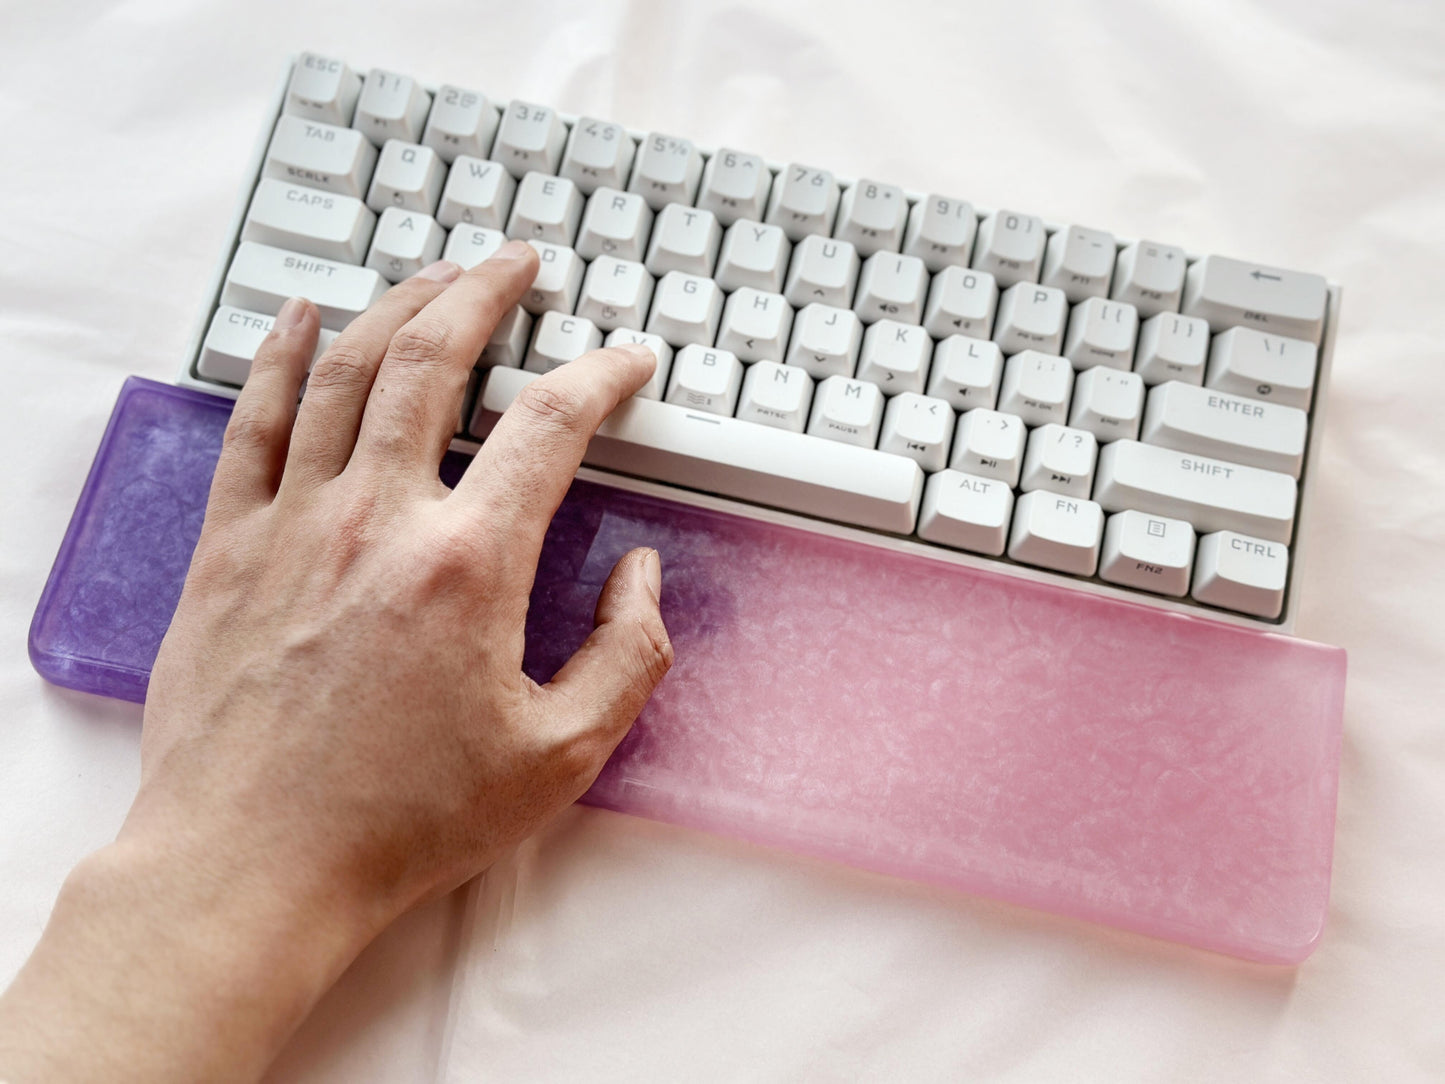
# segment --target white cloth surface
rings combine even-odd
[[[407,917],[366,953],[281,1056],[272,1079],[321,1081],[540,1080],[1437,1080],[1445,1076],[1445,727],[1441,719],[1445,528],[1439,412],[1445,396],[1445,311],[1436,292],[1445,250],[1445,17],[1429,2],[1083,0],[1075,3],[608,2],[427,5],[146,0],[10,3],[0,10],[0,207],[0,344],[0,982],[23,963],[69,866],[114,836],[138,778],[139,709],[45,686],[25,659],[27,624],[120,383],[128,373],[171,379],[199,317],[246,166],[286,55],[305,48],[655,129],[1165,242],[1324,273],[1344,285],[1343,318],[1311,519],[1300,634],[1351,650],[1332,913],[1320,949],[1297,972],[1266,968],[612,814],[576,809],[487,875],[477,891],[465,964],[452,991],[465,901],[459,896]]]

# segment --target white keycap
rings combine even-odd
[[[636,143],[619,124],[583,116],[574,123],[563,156],[559,174],[575,183],[582,193],[589,196],[599,188],[622,189],[627,182],[636,150]]]
[[[1019,485],[1023,491],[1044,490],[1071,496],[1087,498],[1091,491],[1097,454],[1097,443],[1091,432],[1051,423],[1032,430],[1029,435]]]
[[[911,457],[927,472],[941,471],[946,466],[955,424],[955,415],[949,404],[939,399],[910,392],[903,392],[889,399],[885,408],[878,450]]]
[[[1008,549],[1009,558],[1023,563],[1081,576],[1092,576],[1098,563],[1104,516],[1098,504],[1090,500],[1060,495],[1043,489],[1023,494],[1016,502]]]
[[[1207,387],[1307,410],[1311,402],[1317,365],[1317,350],[1314,343],[1242,327],[1231,329],[1215,336],[1211,347],[1205,382]]]
[[[991,409],[996,406],[1004,362],[1002,352],[995,343],[954,335],[944,339],[935,346],[927,387],[927,394],[944,400],[957,410],[963,411],[981,407]]]
[[[611,188],[597,188],[589,198],[580,224],[576,247],[580,256],[590,260],[602,255],[638,262],[642,261],[655,214],[641,196]]]
[[[976,213],[967,201],[931,194],[913,204],[909,212],[903,248],[904,253],[921,258],[930,271],[939,272],[950,266],[967,267],[973,249],[977,225]]]
[[[1069,310],[1062,290],[1028,283],[1019,283],[1005,290],[1000,298],[993,338],[1007,355],[1026,350],[1035,350],[1051,354],[1060,353]]]
[[[807,428],[808,434],[843,443],[871,449],[876,446],[884,407],[884,397],[874,384],[835,375],[823,379],[816,387]]]
[[[1200,318],[1162,312],[1145,321],[1141,326],[1134,369],[1148,386],[1172,380],[1198,385],[1203,383],[1210,342],[1210,332],[1208,323]]]
[[[574,242],[583,209],[583,197],[572,180],[529,171],[518,184],[506,231],[510,238],[529,240],[533,239],[569,246]]]
[[[1234,326],[1244,326],[1318,344],[1323,331],[1328,285],[1322,276],[1249,263],[1218,256],[1206,256],[1189,267],[1181,312],[1207,320],[1216,333]]]
[[[811,234],[831,234],[840,199],[839,185],[831,172],[795,163],[787,163],[780,171],[773,183],[764,220],[783,229],[789,238],[796,242]]]
[[[457,264],[465,270],[475,266],[494,254],[508,240],[500,230],[463,224],[457,226],[451,230],[444,248],[442,258]]]
[[[745,287],[731,293],[725,304],[716,342],[718,346],[733,352],[744,362],[763,360],[781,362],[785,354],[793,321],[793,311],[781,294],[760,291]]]
[[[999,410],[1020,416],[1030,427],[1056,422],[1063,424],[1067,419],[1075,373],[1067,359],[1038,351],[1027,350],[1007,359],[1005,364],[999,399]]]
[[[852,377],[855,371],[863,335],[862,323],[852,310],[814,303],[806,306],[797,312],[785,362],[790,365],[802,368],[817,380],[834,375]]]
[[[447,172],[446,168],[432,148],[390,139],[382,148],[367,196],[367,206],[379,213],[392,206],[429,215],[435,212]]]
[[[536,322],[531,346],[527,354],[524,368],[535,373],[545,373],[575,359],[590,350],[598,348],[602,342],[602,332],[587,318],[549,310],[542,314]]]
[[[919,515],[918,535],[926,541],[998,557],[1004,552],[1014,504],[1014,494],[1008,484],[998,480],[949,469],[934,474],[928,478]]]
[[[815,302],[845,308],[851,306],[859,270],[859,260],[855,249],[850,243],[810,234],[794,246],[784,289],[785,296],[796,308]]]
[[[1081,372],[1075,380],[1068,425],[1091,432],[1101,444],[1120,439],[1138,438],[1144,406],[1144,384],[1137,373],[1122,372],[1106,366],[1098,366]]]
[[[1178,311],[1184,286],[1187,258],[1182,248],[1142,240],[1127,246],[1118,253],[1110,297],[1136,306],[1141,317],[1148,318],[1160,313]]]
[[[1139,322],[1138,312],[1132,305],[1094,297],[1074,306],[1071,313],[1063,351],[1077,369],[1083,370],[1099,364],[1127,371],[1132,367]]]
[[[868,327],[864,335],[857,372],[858,379],[874,382],[887,395],[908,391],[923,393],[934,344],[920,326],[889,320],[882,320]]]
[[[484,159],[490,152],[500,118],[500,110],[481,93],[451,85],[442,85],[437,92],[421,142],[433,148],[443,161],[450,164],[460,156]]]
[[[696,194],[703,167],[701,154],[691,141],[657,133],[648,133],[644,138],[637,154],[628,186],[629,191],[640,194],[654,211],[659,211],[669,203],[692,204]]]
[[[361,88],[351,125],[379,147],[392,140],[415,145],[422,136],[432,98],[412,77],[373,68],[367,75]]]
[[[502,319],[494,330],[480,356],[477,367],[483,369],[498,367],[517,369],[522,365],[530,342],[534,317],[519,305],[511,309]]]
[[[521,302],[523,307],[534,314],[552,310],[568,313],[574,312],[584,273],[583,262],[573,249],[546,242],[528,241],[539,253],[539,271]]]
[[[1201,532],[1232,530],[1286,544],[1291,537],[1297,496],[1297,483],[1291,476],[1129,440],[1118,440],[1103,446],[1096,470],[1095,499],[1108,511],[1138,510],[1186,520]]]
[[[383,211],[378,221],[365,264],[392,282],[398,282],[414,274],[440,258],[446,235],[434,219],[424,214],[391,207]]]
[[[1036,283],[1039,279],[1046,242],[1046,232],[1042,220],[1034,216],[1001,209],[987,216],[979,227],[972,263],[972,267],[992,273],[1000,288],[1005,289],[1017,283]]]
[[[592,262],[586,271],[579,300],[575,312],[589,319],[603,331],[641,327],[646,320],[655,287],[655,280],[642,264],[602,255]]]
[[[1307,413],[1299,409],[1176,382],[1157,385],[1149,393],[1141,439],[1149,443],[1288,474],[1297,479],[1302,468],[1308,425]]]
[[[762,221],[773,176],[761,157],[723,147],[708,159],[702,177],[701,188],[697,196],[696,205],[715,214],[722,225],[728,227],[740,220]]]
[[[998,298],[997,286],[991,273],[951,265],[934,275],[924,311],[923,324],[932,336],[942,339],[957,333],[979,339],[988,339],[992,333]]]
[[[350,126],[362,80],[343,61],[308,52],[297,57],[288,85],[284,109],[287,114],[331,125]]]
[[[878,252],[898,252],[902,244],[908,212],[908,204],[902,188],[865,179],[860,180],[843,191],[833,234],[837,238],[851,242],[864,260]]]
[[[1053,233],[1047,242],[1041,283],[1064,290],[1070,303],[1076,304],[1090,298],[1107,297],[1116,259],[1116,241],[1111,233],[1072,224]]]
[[[770,361],[760,361],[748,367],[744,377],[736,415],[739,419],[800,433],[804,431],[813,395],[813,380],[804,370]]]
[[[294,296],[307,297],[319,307],[322,326],[339,331],[384,293],[387,282],[374,270],[296,253],[249,241],[241,241],[228,270],[221,298],[221,304],[274,316],[287,299]]]
[[[588,464],[878,530],[907,534],[914,529],[924,477],[916,463],[904,458],[667,404],[635,397],[619,407],[602,425],[585,454]],[[502,412],[536,375],[502,368],[489,374],[480,392],[471,428],[484,438]]]
[[[865,322],[886,318],[917,325],[922,319],[925,297],[929,288],[929,277],[921,258],[883,251],[869,256],[862,265],[853,307]]]
[[[1198,541],[1192,596],[1202,603],[1270,619],[1277,618],[1282,610],[1284,593],[1288,575],[1289,557],[1287,547],[1275,541],[1255,538],[1229,530],[1206,535]]]
[[[650,272],[659,276],[671,271],[678,271],[709,278],[714,270],[722,235],[721,227],[713,213],[678,204],[669,204],[657,214],[645,261]]]
[[[648,332],[658,335],[673,345],[680,347],[692,344],[710,345],[714,343],[723,305],[723,294],[713,280],[672,270],[663,276],[657,285],[646,328]]]
[[[279,119],[268,148],[263,175],[270,178],[297,183],[360,199],[366,195],[378,154],[376,147],[356,130],[283,114]]]
[[[227,305],[220,305],[213,316],[203,343],[197,366],[197,373],[205,379],[237,385],[245,384],[256,352],[274,325],[274,316],[243,310]],[[337,332],[322,327],[312,359],[312,364],[336,338]]]
[[[567,127],[555,111],[549,107],[514,99],[504,107],[490,156],[492,160],[500,162],[518,181],[531,171],[552,174],[556,173],[567,138]]]
[[[724,235],[714,277],[726,292],[748,287],[772,293],[781,292],[792,249],[791,243],[779,227],[750,220],[737,220],[728,226]]]
[[[658,336],[626,328],[617,328],[610,332],[604,341],[605,346],[610,347],[625,343],[636,343],[648,346],[654,353],[657,363],[653,374],[642,388],[635,392],[633,396],[659,400],[663,399],[667,386],[674,352],[672,346]]]
[[[978,407],[961,414],[958,421],[948,465],[950,469],[1000,481],[1011,487],[1018,483],[1025,447],[1026,431],[1023,421],[1018,416]]]
[[[1099,574],[1105,581],[1175,597],[1183,597],[1188,590],[1195,549],[1195,532],[1189,523],[1179,520],[1130,510],[1109,515],[1105,528]]]
[[[666,397],[668,403],[730,417],[735,409],[742,380],[742,365],[730,351],[691,343],[677,351],[671,370]]]
[[[482,226],[499,231],[503,230],[510,214],[518,182],[498,163],[461,155],[452,164],[441,195],[437,216],[439,223],[448,228],[461,224]]]
[[[256,187],[241,234],[243,239],[347,263],[360,263],[366,252],[377,217],[359,199],[264,177]]]

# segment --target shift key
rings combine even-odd
[[[289,297],[296,296],[307,298],[318,306],[323,327],[339,331],[385,292],[388,283],[374,270],[302,254],[256,242],[244,241],[239,244],[227,274],[221,297],[221,304],[274,316]]]
[[[1322,276],[1270,267],[1212,255],[1203,258],[1190,266],[1186,278],[1182,309],[1183,314],[1206,319],[1215,333],[1237,326],[1250,327],[1319,344],[1322,335],[1327,301],[1327,282]]]

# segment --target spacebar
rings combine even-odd
[[[904,535],[913,531],[921,497],[923,474],[917,463],[908,458],[642,398],[633,398],[622,404],[602,425],[584,457],[586,464],[841,522]],[[522,389],[540,374],[498,366],[490,370],[480,392],[471,428],[474,435],[483,439]]]

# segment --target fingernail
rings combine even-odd
[[[660,556],[657,550],[651,549],[645,556],[643,562],[646,581],[655,601],[660,602],[661,582],[662,573],[661,569]]]
[[[502,261],[514,261],[528,257],[534,250],[527,242],[519,240],[511,240],[500,247],[490,259]]]
[[[454,280],[460,275],[462,270],[460,266],[450,261],[444,260],[439,260],[418,271],[414,277],[446,283]]]
[[[277,332],[285,332],[299,325],[302,321],[306,312],[306,301],[299,297],[291,297],[283,304],[274,321],[273,330]]]
[[[644,359],[656,363],[656,356],[653,350],[645,344],[627,342],[618,344],[615,348],[631,355],[639,359]]]

